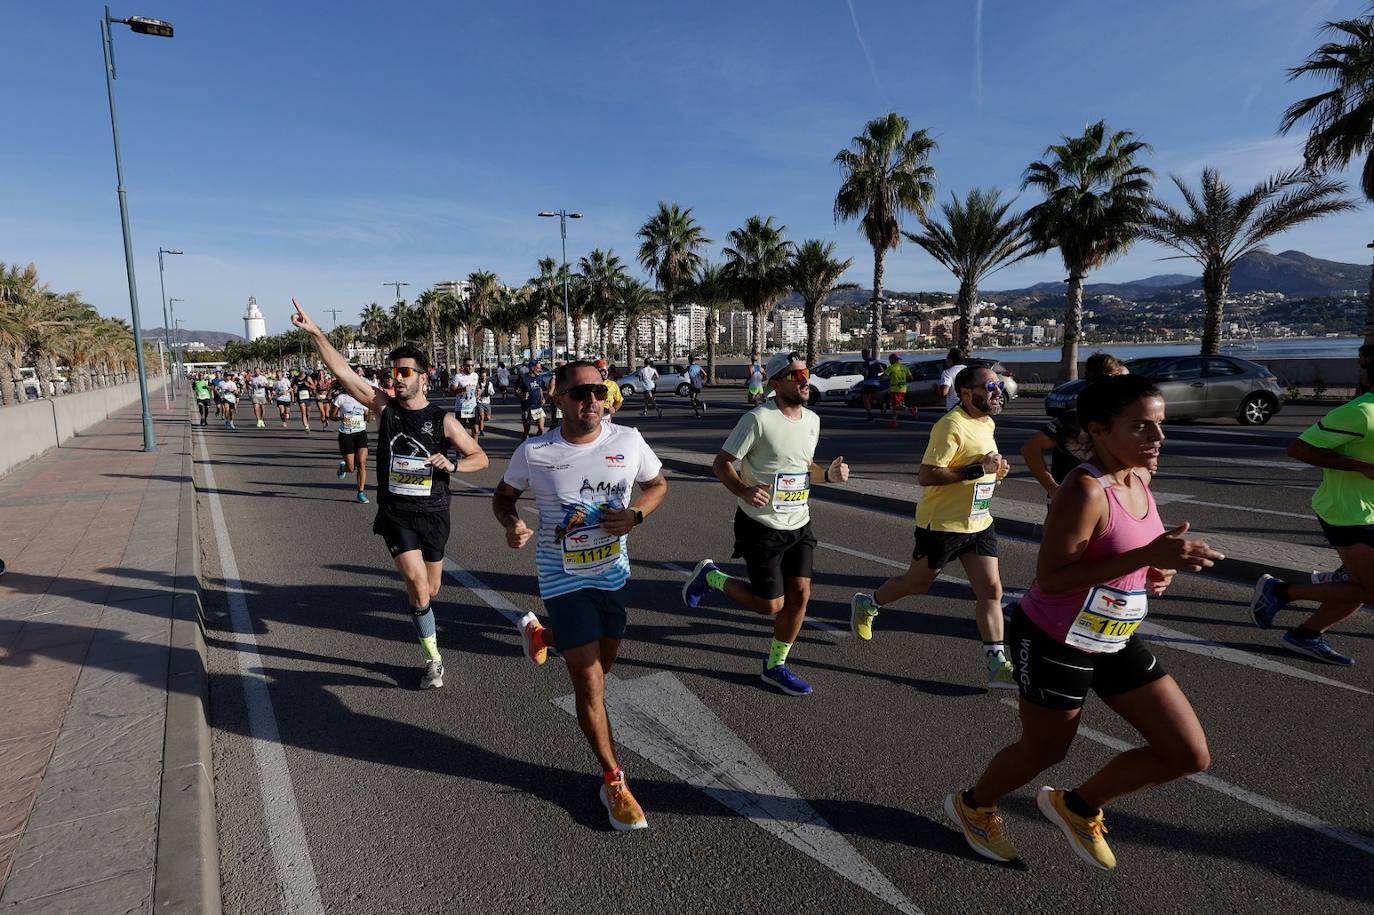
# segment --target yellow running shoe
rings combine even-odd
[[[872,625],[879,613],[871,594],[856,592],[851,599],[851,632],[861,640],[868,641],[872,640]]]
[[[1102,869],[1111,870],[1116,867],[1116,859],[1104,838],[1108,831],[1101,810],[1096,816],[1085,818],[1073,813],[1065,803],[1065,791],[1046,786],[1038,790],[1036,801],[1040,811],[1066,835],[1076,855],[1087,863]]]
[[[624,774],[620,772],[609,784],[604,782],[600,790],[600,800],[607,811],[610,824],[616,831],[630,831],[647,828],[648,824],[642,809],[629,790]]]
[[[1018,851],[1004,833],[1004,822],[996,807],[984,808],[971,807],[964,800],[961,792],[948,794],[945,800],[945,812],[962,830],[968,844],[978,854],[998,862],[1009,862],[1019,859]]]

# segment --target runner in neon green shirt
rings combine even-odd
[[[905,364],[901,362],[900,354],[894,352],[889,355],[889,365],[886,375],[889,386],[889,403],[892,413],[892,417],[889,423],[889,428],[898,428],[898,411],[905,405],[908,384],[911,378],[911,373]],[[915,419],[917,415],[917,408],[913,403],[909,408],[910,418]]]

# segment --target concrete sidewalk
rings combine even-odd
[[[128,408],[0,479],[0,553],[9,569],[0,580],[0,691],[6,711],[0,718],[0,909],[6,913],[219,912],[219,886],[210,749],[206,716],[206,670],[195,562],[191,430],[180,409],[161,410],[155,411],[159,452],[144,454],[137,406]]]

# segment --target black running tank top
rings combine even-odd
[[[394,399],[381,413],[378,437],[376,473],[379,508],[400,513],[448,512],[450,497],[448,472],[423,465],[424,458],[436,453],[446,453],[449,447],[444,435],[445,411],[431,403],[417,410],[402,409]]]

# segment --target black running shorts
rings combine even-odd
[[[338,433],[338,446],[340,455],[346,457],[354,455],[359,450],[367,449],[369,444],[369,437],[366,431],[354,433]]]
[[[997,538],[994,526],[990,525],[982,531],[971,533],[943,532],[919,527],[915,528],[915,544],[912,555],[914,559],[926,558],[930,568],[938,571],[956,558],[971,552],[979,556],[997,558]]]
[[[439,562],[443,560],[450,533],[450,520],[448,512],[403,513],[379,510],[373,525],[373,532],[383,538],[389,552],[393,558],[404,552],[419,550],[425,562]]]
[[[1319,518],[1317,519],[1326,538],[1331,545],[1336,548],[1358,545],[1374,546],[1374,525],[1332,525]]]
[[[1153,654],[1134,634],[1120,651],[1110,654],[1084,652],[1060,642],[1045,632],[1022,611],[1019,604],[1013,604],[1006,632],[1006,641],[1020,695],[1035,705],[1058,710],[1072,710],[1082,708],[1090,688],[1103,699],[1125,693],[1158,680],[1166,673]]]
[[[744,559],[748,572],[752,595],[769,600],[781,598],[785,593],[784,583],[786,579],[811,578],[816,538],[812,535],[810,522],[800,528],[792,530],[778,530],[759,523],[737,508],[734,524],[735,542],[733,557]]]

